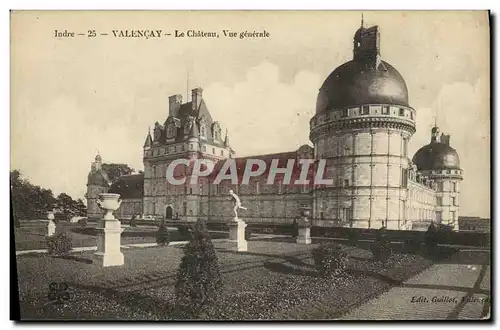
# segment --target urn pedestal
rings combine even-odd
[[[97,242],[97,251],[95,254],[98,264],[103,267],[114,266],[119,266],[124,264],[124,256],[120,249],[121,245],[121,234],[124,230],[121,226],[120,221],[116,220],[100,220],[99,223]]]
[[[49,212],[47,217],[49,221],[48,225],[47,226],[47,236],[53,236],[55,233],[56,226],[54,222],[53,221],[55,217],[53,213],[51,212]]]
[[[299,222],[298,227],[298,236],[296,240],[296,243],[301,244],[311,244],[310,229],[310,223],[309,219],[310,211],[308,208],[304,208],[302,212],[302,217]]]
[[[311,244],[310,229],[309,227],[299,227],[298,232],[298,236],[296,240],[296,243],[301,244]]]
[[[245,229],[247,225],[243,220],[236,218],[229,223],[229,237],[230,249],[234,251],[242,252],[247,251],[247,242],[245,238]]]
[[[99,195],[98,205],[107,212],[98,223],[98,227],[97,252],[94,254],[97,260],[97,264],[103,267],[116,266],[120,266],[124,264],[124,256],[121,252],[121,234],[124,230],[121,225],[120,221],[115,218],[112,213],[121,205],[120,195],[118,194],[105,193]]]

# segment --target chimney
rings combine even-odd
[[[169,116],[177,117],[179,109],[180,109],[182,102],[182,95],[177,94],[169,97]]]
[[[203,89],[198,87],[192,90],[192,110],[197,110],[201,104],[202,96]]]
[[[449,146],[450,144],[450,135],[448,135],[442,134],[441,137],[440,141],[445,144]]]

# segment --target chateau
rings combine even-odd
[[[416,129],[416,111],[410,106],[407,86],[401,74],[387,62],[381,59],[379,26],[366,28],[362,25],[354,34],[353,59],[337,67],[327,78],[321,87],[317,98],[316,113],[310,121],[310,137],[313,147],[305,144],[297,150],[273,154],[236,158],[227,133],[223,134],[218,122],[212,118],[200,88],[192,89],[191,102],[183,103],[181,95],[169,96],[169,114],[163,124],[156,122],[153,131],[147,134],[143,149],[144,173],[123,176],[111,185],[106,174],[101,168],[102,158],[97,156],[88,177],[87,190],[88,218],[98,218],[102,214],[95,201],[99,193],[107,191],[119,193],[124,201],[116,214],[119,219],[129,219],[134,215],[160,215],[169,219],[192,221],[202,217],[210,221],[226,221],[232,218],[232,203],[228,196],[228,190],[233,188],[249,211],[240,211],[240,217],[248,223],[290,223],[300,216],[302,207],[310,207],[312,224],[316,226],[340,226],[362,228],[379,228],[383,223],[390,230],[424,230],[432,220],[458,229],[459,187],[463,176],[457,152],[450,146],[450,135],[440,134],[438,126],[430,131],[429,144],[424,146],[410,159],[408,153],[408,143]],[[190,159],[209,159],[217,162],[216,172],[227,158],[234,159],[240,171],[249,159],[262,159],[269,169],[273,161],[286,168],[288,160],[313,159],[326,159],[325,178],[333,179],[333,184],[319,185],[313,183],[301,185],[284,185],[282,175],[277,172],[275,184],[267,184],[268,172],[252,178],[248,185],[234,185],[229,181],[213,184],[214,176],[199,178],[194,185],[172,185],[166,180],[166,169],[169,163],[179,158]],[[189,177],[193,174],[187,167],[183,175]]]

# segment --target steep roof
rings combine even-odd
[[[108,187],[110,182],[109,178],[107,174],[104,170],[101,169],[97,171],[91,171],[88,175],[87,185],[95,185],[104,187]]]
[[[236,167],[238,178],[238,182],[241,182],[248,160],[255,159],[262,160],[265,164],[265,170],[261,175],[251,178],[252,180],[261,179],[267,179],[270,171],[273,160],[277,159],[277,168],[285,168],[289,160],[294,160],[291,179],[291,183],[295,182],[295,180],[299,179],[301,173],[302,167],[298,160],[299,160],[298,151],[290,151],[286,152],[251,156],[228,159],[221,160],[216,163],[213,170],[208,180],[214,180],[221,171],[224,165],[227,161],[236,163]],[[310,164],[307,179],[312,183],[314,179],[314,165]],[[284,174],[280,173],[276,173],[276,180],[284,179]],[[252,171],[256,171],[259,165],[255,164],[252,167]],[[224,174],[230,174],[229,169]]]

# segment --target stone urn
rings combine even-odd
[[[99,194],[99,200],[98,198],[97,203],[101,209],[105,209],[106,213],[103,218],[103,220],[116,220],[116,219],[113,214],[113,212],[117,210],[120,206],[122,202],[122,201],[119,194],[111,193],[103,193]]]
[[[49,221],[49,222],[53,222],[53,221],[55,218],[54,213],[53,211],[49,211],[47,217]]]

